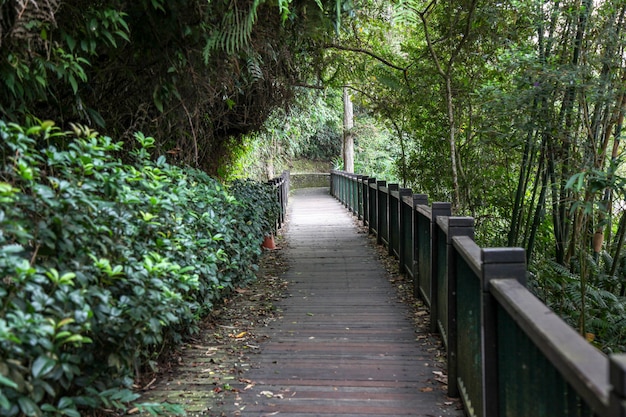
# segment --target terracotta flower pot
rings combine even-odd
[[[262,244],[262,247],[267,249],[272,250],[276,248],[273,235],[266,235]]]

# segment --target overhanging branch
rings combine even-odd
[[[330,49],[335,49],[339,50],[365,54],[377,60],[387,66],[396,70],[405,72],[409,67],[401,67],[372,52],[371,51],[359,48],[354,48],[336,44],[328,44],[323,47]]]

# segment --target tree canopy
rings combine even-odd
[[[326,80],[348,85],[355,91],[355,100],[389,126],[394,134],[395,148],[400,150],[396,163],[399,181],[436,201],[452,201],[456,214],[473,216],[477,221],[478,237],[482,244],[521,246],[526,249],[535,290],[584,334],[591,333],[604,339],[598,344],[623,350],[625,345],[619,329],[626,294],[624,191],[622,129],[626,99],[625,79],[626,71],[624,25],[626,2],[619,0],[593,1],[589,0],[480,2],[475,0],[402,0],[390,3],[372,1],[355,10],[350,21],[344,20],[341,33],[327,48]],[[376,177],[377,172],[361,172]]]
[[[155,153],[169,154],[172,160],[198,167],[213,173],[229,160],[230,152],[240,141],[243,134],[259,129],[273,109],[290,103],[297,85],[307,83],[315,73],[322,39],[333,34],[333,24],[340,18],[341,2],[301,1],[296,2],[251,0],[223,1],[176,0],[104,1],[96,2],[80,0],[2,0],[0,7],[0,118],[9,121],[20,122],[37,118],[49,119],[64,127],[81,123],[121,139],[131,139],[135,131],[153,132],[157,140]]]

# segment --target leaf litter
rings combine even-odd
[[[285,244],[280,233],[277,237],[278,244],[275,250],[264,252],[256,280],[244,288],[237,288],[222,302],[214,307],[210,315],[204,319],[199,332],[184,343],[164,361],[159,364],[159,369],[150,382],[141,389],[141,402],[169,402],[183,405],[189,416],[221,417],[238,415],[246,407],[241,404],[240,392],[250,389],[256,384],[243,376],[251,367],[251,357],[259,352],[259,347],[266,339],[263,329],[281,316],[281,311],[275,305],[284,295],[288,283],[280,277],[289,269],[283,253]],[[282,394],[275,394],[272,398],[282,398]]]

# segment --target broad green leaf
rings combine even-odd
[[[0,385],[3,385],[9,387],[9,388],[18,389],[18,385],[13,381],[9,379],[2,375],[0,375]]]
[[[56,365],[56,361],[46,356],[40,355],[34,362],[32,366],[32,375],[36,378],[40,378],[48,374],[53,370]]]
[[[68,76],[68,80],[72,88],[73,93],[76,94],[78,90],[78,84],[76,78],[74,77],[75,76],[71,74]]]
[[[28,397],[22,396],[18,398],[18,403],[21,410],[26,416],[33,417],[37,417],[42,416],[42,412],[34,401]]]

